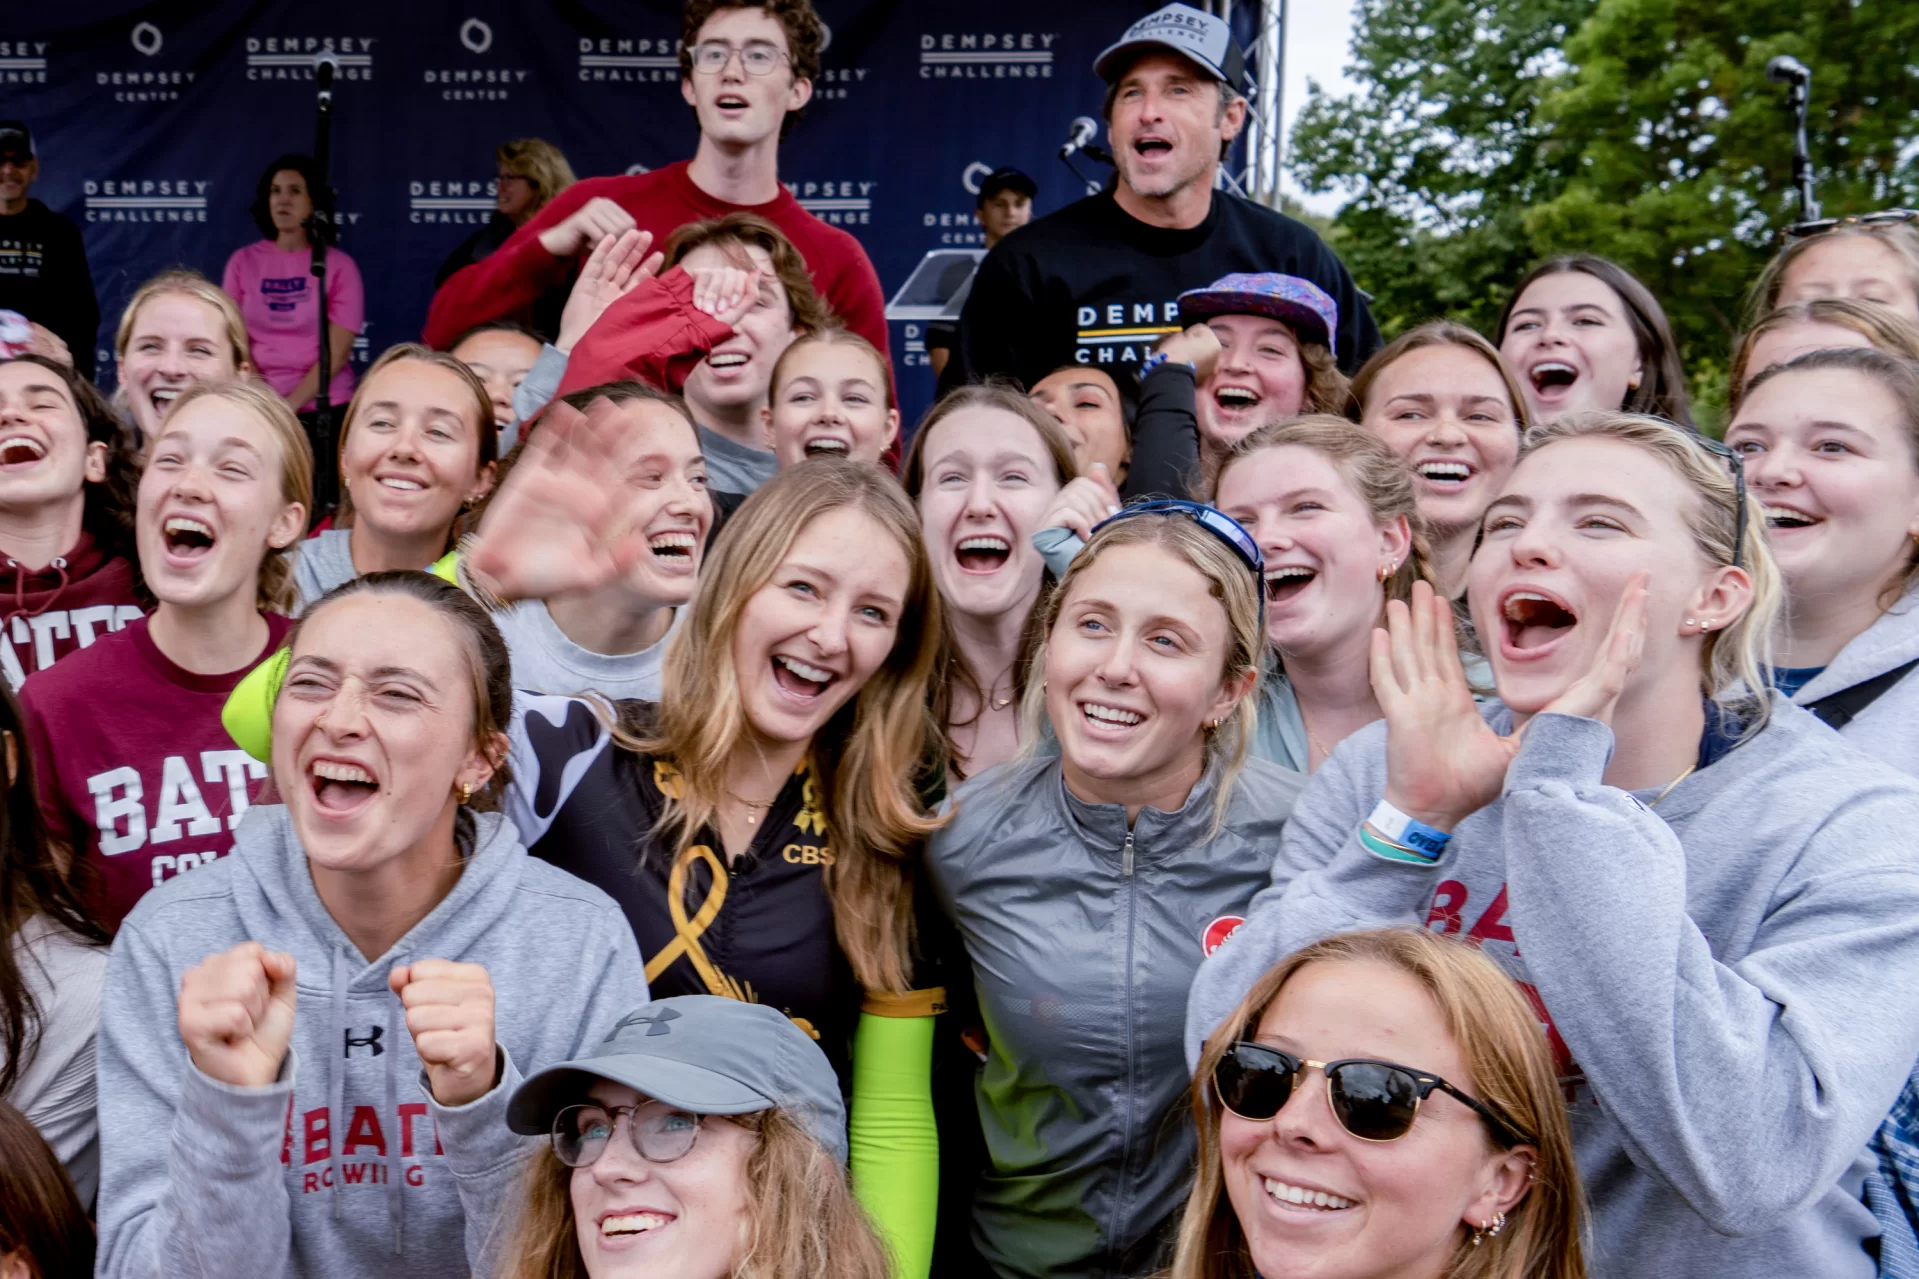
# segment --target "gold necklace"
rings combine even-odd
[[[1697,768],[1697,762],[1686,769],[1663,789],[1647,807],[1650,809],[1655,807],[1682,781],[1692,774]]]
[[[1301,717],[1301,723],[1309,740],[1309,745],[1319,751],[1322,761],[1330,757],[1331,751],[1317,736],[1306,722],[1303,711]]]
[[[756,826],[760,819],[760,815],[770,809],[777,800],[777,795],[773,800],[763,801],[755,801],[744,798],[728,790],[726,794],[731,799],[748,810],[747,819],[750,826]]]

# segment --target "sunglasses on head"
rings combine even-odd
[[[1242,525],[1216,508],[1200,503],[1185,500],[1165,499],[1144,502],[1128,506],[1094,526],[1093,532],[1119,521],[1146,514],[1182,514],[1188,516],[1231,548],[1253,574],[1263,601],[1264,595],[1263,556],[1257,544]]]
[[[1853,226],[1870,229],[1910,223],[1919,220],[1919,209],[1895,208],[1872,213],[1815,219],[1788,225],[1781,233],[1783,239],[1789,243],[1841,228]]]
[[[1390,1142],[1404,1137],[1413,1126],[1423,1101],[1435,1090],[1442,1091],[1473,1110],[1486,1122],[1501,1145],[1531,1144],[1531,1139],[1482,1103],[1437,1076],[1384,1061],[1350,1058],[1329,1062],[1308,1061],[1281,1050],[1247,1041],[1232,1044],[1213,1071],[1214,1092],[1225,1109],[1241,1118],[1258,1122],[1273,1119],[1291,1099],[1301,1074],[1309,1067],[1323,1071],[1332,1110],[1342,1127],[1354,1137],[1371,1142]]]
[[[1691,432],[1691,437],[1698,445],[1724,462],[1729,466],[1736,489],[1737,505],[1735,536],[1731,567],[1743,568],[1743,545],[1747,523],[1747,490],[1743,467],[1743,455],[1720,441],[1696,432]]]

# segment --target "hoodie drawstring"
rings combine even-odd
[[[341,1150],[348,1134],[342,1123],[345,1074],[344,1054],[347,1034],[347,992],[350,975],[346,953],[342,947],[333,950],[332,979],[332,1029],[325,1054],[328,1060],[328,1095],[329,1159],[332,1182],[332,1218],[337,1221],[341,1219],[341,1191],[342,1187]]]
[[[404,1172],[401,1159],[400,1139],[405,1127],[399,1119],[397,1061],[399,1057],[400,1034],[406,1028],[396,1022],[396,1014],[401,1006],[398,996],[390,996],[386,1002],[387,1012],[385,1038],[387,1042],[384,1101],[385,1113],[396,1124],[386,1140],[387,1194],[390,1221],[393,1229],[393,1251],[396,1256],[402,1253],[404,1206],[403,1184]]]
[[[36,617],[50,609],[70,583],[65,557],[55,557],[49,566],[56,571],[57,584],[46,600],[36,608],[28,611],[24,601],[25,581],[30,571],[9,556],[5,565],[14,572],[14,606],[8,615],[9,619],[14,616]]]
[[[347,1023],[348,990],[352,977],[352,964],[346,948],[334,948],[332,970],[332,1028],[327,1055],[329,1063],[328,1088],[329,1159],[332,1181],[332,1218],[341,1220],[343,1177],[340,1157],[350,1129],[343,1123],[347,1036],[351,1033]],[[404,1170],[400,1147],[405,1124],[399,1117],[397,1060],[402,1056],[399,1035],[406,1031],[397,1011],[402,1007],[396,996],[386,1000],[386,1020],[384,1030],[384,1118],[394,1126],[385,1130],[385,1159],[388,1212],[393,1231],[393,1253],[399,1256],[403,1246],[404,1197],[403,1192]]]

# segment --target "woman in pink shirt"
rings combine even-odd
[[[330,211],[332,193],[319,178],[314,161],[302,154],[281,155],[263,171],[250,212],[264,239],[237,250],[226,263],[222,287],[241,307],[256,370],[297,412],[310,409],[318,388],[318,327],[317,292],[311,270],[311,245],[306,227],[318,201]],[[353,340],[364,324],[364,290],[357,264],[337,246],[328,248],[326,259],[326,304],[331,367],[330,402],[337,407],[348,403],[356,383],[348,359]]]

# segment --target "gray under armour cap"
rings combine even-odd
[[[843,1164],[847,1161],[845,1114],[836,1074],[822,1050],[788,1018],[770,1007],[707,995],[691,995],[655,1000],[626,1015],[591,1054],[541,1070],[524,1082],[510,1100],[506,1121],[513,1131],[528,1135],[547,1135],[560,1109],[581,1102],[595,1077],[623,1084],[648,1097],[695,1114],[738,1115],[782,1109]]]

